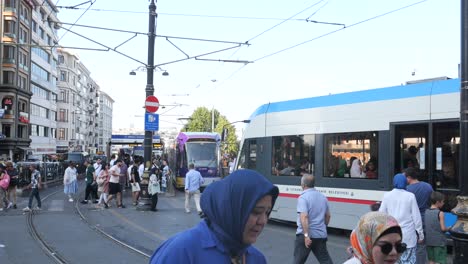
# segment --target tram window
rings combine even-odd
[[[459,145],[460,141],[459,132],[459,122],[446,122],[444,123],[437,123],[433,125],[433,135],[434,149],[433,153],[434,171],[435,178],[434,176],[433,182],[437,188],[447,188],[451,189],[458,188],[458,171]]]
[[[346,133],[325,135],[324,177],[329,177],[342,178],[344,177],[359,178],[378,179],[378,132],[357,132],[355,133]]]
[[[240,169],[244,168],[248,169],[257,170],[256,166],[257,148],[256,140],[249,139],[244,142],[243,147],[240,153],[239,160],[237,168]]]
[[[280,136],[272,138],[273,147],[272,149],[273,153],[272,166],[272,174],[279,176],[302,176],[304,173],[313,174],[314,165],[315,141],[315,135],[296,135],[294,136]]]

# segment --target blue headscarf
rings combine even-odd
[[[241,256],[249,245],[243,244],[243,231],[249,216],[258,201],[268,194],[272,195],[272,208],[279,193],[279,189],[275,186],[262,175],[255,171],[246,169],[242,169],[234,172],[222,180],[210,184],[204,191],[201,198],[201,207],[207,219],[208,224],[217,237],[223,244],[232,256]]]
[[[399,189],[406,189],[407,184],[407,180],[405,175],[401,173],[397,174],[396,174],[393,179],[393,184],[394,188]]]

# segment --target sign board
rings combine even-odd
[[[154,96],[148,96],[145,101],[145,107],[147,112],[149,113],[153,113],[157,112],[157,111],[159,107],[159,100]]]
[[[145,131],[158,131],[159,129],[159,114],[145,113]]]

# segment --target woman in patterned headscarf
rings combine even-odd
[[[402,241],[402,231],[395,218],[384,213],[378,212],[370,212],[361,217],[357,227],[353,231],[350,236],[350,240],[353,256],[352,258],[345,262],[345,264],[370,264],[395,263],[399,260],[400,256],[406,249],[406,245]]]

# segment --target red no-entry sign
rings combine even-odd
[[[154,96],[148,96],[145,101],[145,107],[147,112],[152,113],[158,112],[157,111],[159,107],[159,100]]]

